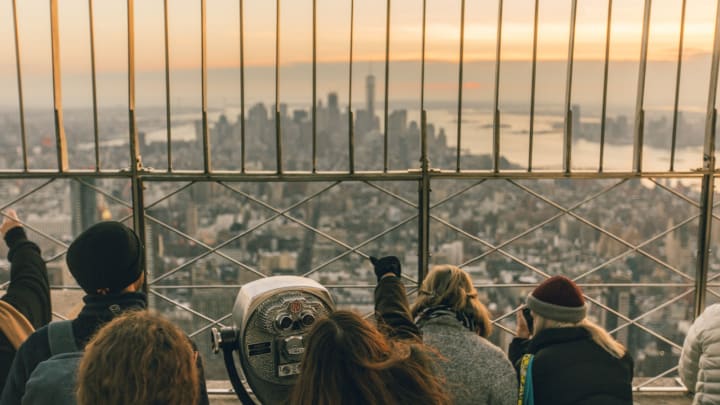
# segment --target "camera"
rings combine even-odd
[[[530,334],[533,334],[534,320],[532,316],[530,308],[529,308],[525,306],[525,307],[522,308],[522,314],[525,320],[529,330]]]
[[[312,279],[293,276],[276,276],[257,280],[242,286],[237,296],[232,312],[233,328],[211,329],[212,349],[216,353],[223,349],[228,374],[238,396],[244,404],[252,402],[241,383],[235,366],[234,353],[239,357],[241,368],[248,384],[257,398],[264,404],[283,403],[300,372],[300,365],[305,349],[305,338],[316,320],[327,315],[334,310],[334,303],[327,289]]]

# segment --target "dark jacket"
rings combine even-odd
[[[581,327],[544,329],[530,340],[517,338],[513,340],[510,346],[509,357],[517,369],[524,353],[535,354],[532,369],[534,400],[536,405],[632,405],[633,360],[627,352],[623,358],[617,359],[594,342],[586,329]]]
[[[35,329],[49,323],[51,319],[51,305],[47,269],[39,248],[36,244],[28,240],[23,227],[16,227],[9,230],[4,237],[9,248],[8,257],[10,264],[10,281],[6,293],[1,299],[10,304],[27,318]],[[16,352],[4,334],[0,333],[0,390],[5,384],[8,373]]]
[[[147,297],[141,293],[126,293],[122,294],[112,294],[104,296],[96,295],[88,295],[83,298],[85,304],[77,318],[72,321],[73,331],[78,348],[83,348],[98,329],[124,311],[143,309],[147,306]],[[25,385],[31,373],[39,363],[51,357],[48,336],[47,327],[43,327],[32,334],[20,348],[12,365],[7,383],[0,397],[0,405],[20,405],[24,393]],[[198,366],[200,373],[200,399],[199,403],[204,405],[209,403],[201,359],[198,355]]]

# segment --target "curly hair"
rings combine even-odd
[[[480,336],[487,337],[492,333],[492,324],[488,310],[479,300],[477,291],[473,285],[472,280],[466,272],[453,265],[439,265],[432,268],[422,284],[415,302],[411,308],[411,312],[414,317],[426,309],[438,306],[447,306],[473,320],[475,329]]]
[[[402,341],[389,340],[372,324],[354,312],[339,310],[318,321],[309,334],[300,375],[291,392],[288,403],[293,405],[376,404],[393,404],[434,405],[451,403],[439,379],[432,372],[431,360],[420,345]]]
[[[179,328],[163,317],[146,311],[131,311],[116,318],[101,328],[87,346],[79,365],[77,389],[77,399],[79,405],[99,404],[116,405],[129,404],[180,405],[197,403],[199,395],[199,374],[196,365],[196,354],[188,338]]]

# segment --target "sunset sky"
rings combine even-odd
[[[126,2],[121,0],[96,0],[94,4],[97,56],[97,66],[100,71],[124,71],[126,63]],[[208,63],[210,67],[233,67],[239,65],[239,8],[237,0],[207,0]],[[50,59],[49,0],[18,0],[22,67],[29,73],[48,70]],[[200,0],[169,0],[171,67],[175,69],[195,68],[200,64]],[[59,0],[62,70],[69,72],[89,71],[88,2],[84,0]],[[427,0],[427,60],[458,61],[460,29],[460,0]],[[245,57],[248,65],[273,65],[275,61],[275,0],[245,0]],[[318,62],[348,61],[349,49],[350,0],[317,0],[318,18]],[[312,0],[286,0],[281,3],[281,64],[308,62],[312,57]],[[163,0],[143,0],[135,2],[137,54],[137,70],[163,70]],[[355,61],[384,60],[386,0],[357,0],[355,4],[355,42],[354,57]],[[391,60],[415,60],[420,58],[422,31],[422,0],[393,0],[391,12]],[[498,1],[479,1],[467,0],[465,60],[495,60]],[[542,60],[567,60],[571,0],[542,0],[540,4],[540,19],[538,57]],[[502,60],[528,60],[532,54],[533,0],[505,0],[504,5]],[[611,56],[612,60],[632,60],[639,58],[644,0],[615,0],[613,14]],[[579,0],[578,7],[576,59],[601,60],[604,56],[607,2],[599,0]],[[651,40],[649,50],[650,60],[671,60],[677,57],[681,0],[654,0],[652,8]],[[714,27],[715,3],[711,0],[689,0],[686,20],[685,57],[711,52]],[[1,0],[0,12],[0,74],[15,74],[11,0]]]

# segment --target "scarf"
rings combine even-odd
[[[15,350],[26,340],[28,336],[34,332],[32,324],[28,321],[26,317],[10,304],[0,299],[0,331],[3,333]]]
[[[415,319],[415,323],[420,326],[429,320],[441,316],[450,315],[454,315],[456,319],[462,323],[464,327],[475,333],[480,333],[481,325],[477,323],[473,316],[461,311],[454,311],[450,305],[439,305],[426,308],[419,312]]]

